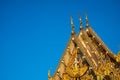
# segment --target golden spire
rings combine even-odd
[[[88,27],[89,26],[88,21],[88,16],[86,14],[86,27]]]
[[[52,76],[50,74],[51,67],[49,71],[48,69],[48,80],[51,80]]]
[[[80,19],[80,30],[83,29],[82,22],[82,18],[80,17],[79,21]]]
[[[72,30],[71,34],[73,34],[71,35],[75,34],[74,25],[72,17],[70,19]]]
[[[48,78],[51,78],[50,74],[50,70],[48,70]]]

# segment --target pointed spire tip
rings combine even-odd
[[[88,20],[88,16],[86,14],[86,27],[90,26],[89,25]]]
[[[80,24],[80,29],[84,28],[83,27],[82,24],[82,20],[81,16],[79,16]]]
[[[73,21],[72,15],[70,18],[71,25],[74,24]]]
[[[72,33],[72,35],[75,34],[74,25],[73,19],[71,15],[70,20],[71,25],[72,29],[71,35]]]

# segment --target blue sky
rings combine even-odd
[[[0,0],[0,80],[48,80],[47,76],[48,68],[49,70],[52,66],[52,74],[56,68],[61,56],[70,37],[71,30],[70,23],[70,17],[72,14],[75,25],[75,28],[76,32],[79,32],[79,23],[78,14],[82,14],[81,15],[83,19],[83,24],[85,27],[85,18],[84,13],[86,12],[88,16],[90,25],[97,33],[111,50],[115,53],[119,52],[120,40],[120,8],[120,1],[118,0],[42,0],[3,0],[5,1]]]

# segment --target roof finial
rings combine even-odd
[[[80,30],[83,29],[82,23],[82,19],[80,15],[79,17],[81,18],[79,18],[80,22]]]
[[[51,78],[50,74],[50,70],[48,70],[48,78],[50,79]]]
[[[71,34],[73,34],[71,35],[75,34],[74,25],[73,20],[71,15],[70,19],[72,30]]]
[[[88,20],[88,16],[86,14],[86,27],[90,26],[89,25]]]

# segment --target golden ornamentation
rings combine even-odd
[[[71,25],[72,29],[71,33],[72,35],[75,34],[74,25],[72,17],[70,18],[71,22]]]
[[[82,23],[82,18],[80,16],[80,29],[82,29],[83,28]]]
[[[65,50],[64,55],[63,55],[56,71],[55,70],[55,74],[52,76],[50,76],[50,69],[48,72],[48,80],[120,80],[120,51],[117,55],[113,54],[113,52],[109,50],[107,46],[104,43],[94,31],[91,27],[87,27],[86,30],[82,29],[82,31],[77,34],[79,35],[75,34],[74,25],[72,17],[71,16],[71,20],[72,32],[71,33],[72,35],[68,44],[67,48]],[[88,22],[88,18],[86,15],[86,26],[89,26]],[[84,28],[82,26],[82,20],[80,17],[80,28]]]

